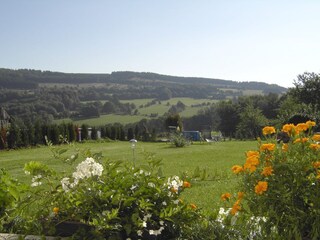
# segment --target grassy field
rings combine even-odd
[[[102,126],[108,124],[119,123],[123,124],[134,123],[138,122],[143,119],[150,119],[152,114],[157,114],[157,117],[164,115],[168,111],[171,106],[177,104],[178,100],[179,101],[183,102],[186,106],[185,110],[180,113],[180,117],[190,117],[196,115],[200,109],[202,109],[206,106],[200,106],[201,104],[205,103],[209,103],[209,104],[217,102],[217,100],[203,99],[181,98],[172,98],[172,99],[160,102],[149,106],[145,106],[146,104],[151,102],[154,99],[143,99],[125,100],[121,100],[122,103],[134,103],[139,111],[137,115],[118,115],[114,114],[102,115],[100,117],[77,120],[73,121],[74,123],[79,125],[83,124],[87,124],[91,126]],[[68,118],[63,119],[55,120],[55,123],[59,124],[63,122],[71,122],[72,120]],[[199,106],[194,106],[198,104]]]
[[[162,171],[165,176],[180,175],[184,172],[191,177],[198,166],[202,171],[206,169],[207,178],[192,181],[192,188],[184,192],[183,197],[186,201],[194,203],[199,207],[205,210],[210,211],[222,205],[220,198],[221,194],[225,192],[236,192],[235,187],[239,179],[231,173],[231,167],[236,164],[243,164],[245,160],[245,151],[255,149],[257,143],[253,141],[225,141],[227,142],[205,143],[195,143],[189,146],[182,148],[176,148],[166,143],[148,143],[138,142],[135,154],[136,164],[141,165],[146,164],[145,153],[154,153],[156,158],[162,159]],[[76,167],[65,164],[58,160],[53,158],[52,153],[48,147],[40,147],[36,148],[5,151],[0,151],[0,167],[6,169],[15,177],[22,181],[26,181],[23,169],[24,164],[30,161],[40,161],[45,163],[59,172],[71,172]],[[133,152],[128,142],[88,142],[86,143],[78,143],[71,146],[66,154],[71,155],[77,149],[83,150],[90,149],[93,153],[102,152],[104,158],[115,160],[121,160],[131,162],[133,161]],[[83,161],[84,157],[78,159],[78,161]],[[64,148],[67,146],[60,146],[56,148]]]

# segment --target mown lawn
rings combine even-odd
[[[192,203],[205,210],[210,211],[219,207],[223,204],[220,200],[221,194],[227,191],[232,193],[236,193],[236,186],[239,179],[231,172],[231,167],[236,164],[243,164],[245,160],[245,151],[256,149],[257,143],[254,141],[225,141],[227,142],[205,143],[195,143],[189,146],[182,148],[176,148],[168,143],[150,143],[138,142],[135,151],[135,161],[137,165],[146,164],[147,161],[145,157],[146,153],[155,153],[155,158],[162,159],[162,171],[165,176],[179,175],[180,176],[184,173],[191,177],[193,176],[196,168],[200,169],[201,175],[205,173],[203,178],[199,178],[191,181],[192,187],[186,190],[182,196],[185,201]],[[4,168],[21,181],[28,181],[23,171],[24,164],[30,161],[40,161],[45,163],[59,172],[72,172],[76,165],[69,166],[54,158],[49,148],[43,146],[37,148],[3,151],[0,152],[0,167]],[[55,148],[68,148],[67,156],[73,154],[78,148],[82,151],[89,149],[92,153],[102,152],[104,158],[127,161],[132,164],[133,158],[133,152],[128,142],[88,142],[86,143],[77,143],[71,146],[62,145]],[[77,162],[82,161],[85,157],[80,157]]]

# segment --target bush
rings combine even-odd
[[[73,173],[62,176],[41,163],[33,161],[25,165],[25,172],[31,176],[31,185],[24,197],[19,203],[16,211],[11,214],[11,230],[20,234],[57,235],[57,227],[62,223],[71,221],[87,226],[77,233],[80,238],[125,239],[129,238],[134,239],[174,239],[191,233],[194,222],[200,221],[201,216],[195,205],[181,201],[179,196],[185,188],[190,187],[190,183],[182,180],[177,175],[167,178],[161,177],[160,161],[155,159],[151,155],[147,156],[147,165],[139,167],[134,167],[130,164],[120,161],[102,160],[99,154],[93,155],[88,152],[84,160],[77,165]],[[77,154],[65,159],[63,161],[71,163],[77,160]],[[55,149],[55,155],[63,154],[64,150]]]
[[[320,134],[312,134],[312,129],[315,125],[315,122],[308,121],[297,125],[287,124],[283,126],[282,131],[287,133],[290,137],[289,143],[277,142],[277,138],[276,129],[272,127],[265,127],[262,134],[266,137],[265,141],[258,140],[259,148],[254,151],[249,151],[246,153],[247,159],[243,166],[237,165],[232,167],[232,171],[236,174],[241,175],[242,179],[239,193],[234,202],[231,212],[234,215],[247,215],[249,221],[260,219],[258,224],[259,226],[260,238],[267,237],[271,238],[296,239],[319,239],[320,235],[320,159]],[[227,199],[234,199],[231,195],[222,195]],[[252,228],[257,224],[251,224]]]

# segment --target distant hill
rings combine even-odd
[[[172,86],[176,84],[191,85],[200,87],[204,86],[217,89],[254,90],[259,90],[266,94],[269,93],[281,93],[286,92],[287,89],[275,84],[269,84],[261,82],[241,82],[228,80],[207,78],[187,77],[179,77],[146,72],[132,72],[128,71],[118,72],[113,72],[110,74],[90,74],[68,73],[34,70],[24,69],[16,70],[0,68],[0,88],[17,89],[31,89],[38,88],[40,84],[44,84],[48,83],[55,84],[93,84],[97,83],[114,84],[119,84],[127,86],[134,86],[138,84],[141,87],[145,85],[148,86],[152,85],[153,86],[164,87],[169,85]]]
[[[151,99],[152,104],[174,98],[190,98],[195,100],[199,99],[218,100],[236,99],[241,96],[247,95],[264,94],[283,94],[287,89],[274,84],[269,84],[258,82],[240,82],[227,80],[204,78],[171,76],[145,72],[113,72],[110,74],[92,74],[66,73],[23,69],[19,70],[3,69],[0,68],[0,107],[3,107],[10,115],[24,120],[29,119],[33,122],[37,117],[49,122],[55,119],[74,117],[75,118],[96,117],[102,114],[138,114],[140,108],[131,102],[122,103],[121,100],[147,99]]]

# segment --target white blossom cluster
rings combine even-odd
[[[73,179],[73,182],[70,182],[70,178],[66,177],[61,180],[62,188],[67,192],[72,188],[76,186],[79,182],[79,180],[92,177],[93,176],[101,176],[103,171],[104,170],[102,165],[98,163],[92,158],[85,158],[87,159],[77,165],[76,170],[72,175]]]
[[[162,231],[165,229],[164,225],[164,221],[160,221],[159,224],[160,224],[160,228],[158,229],[150,229],[149,231],[149,235],[155,235],[153,236],[161,235]],[[147,227],[147,223],[148,219],[150,219],[152,215],[150,214],[148,214],[143,217],[143,221],[142,225],[145,229]],[[138,230],[137,233],[138,236],[142,237],[143,232],[142,230]]]
[[[178,176],[173,176],[175,177],[169,177],[167,183],[168,189],[170,190],[168,194],[171,197],[174,193],[177,194],[179,190],[183,185],[183,181],[181,180],[180,179]]]
[[[40,174],[38,175],[37,175],[32,178],[32,182],[31,187],[34,187],[42,185],[42,182],[40,180],[42,179],[42,175]]]

